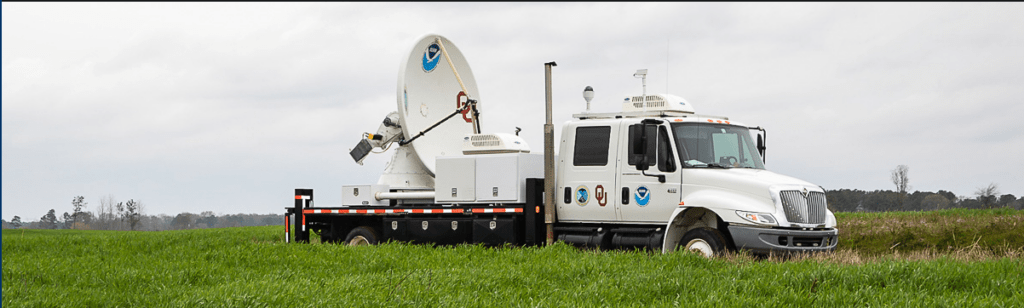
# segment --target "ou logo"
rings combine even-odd
[[[638,205],[642,207],[647,205],[651,199],[651,195],[649,190],[646,186],[642,185],[635,190],[634,199]]]
[[[597,185],[595,189],[594,195],[597,200],[598,204],[602,207],[606,206],[608,200],[607,198],[607,194],[604,189],[603,185]]]

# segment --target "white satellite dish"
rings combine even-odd
[[[464,104],[469,98],[479,101],[480,98],[472,71],[463,55],[454,44],[442,36],[434,34],[428,34],[417,41],[410,52],[408,58],[401,62],[398,76],[397,99],[399,119],[403,132],[403,139],[413,141],[405,145],[413,148],[420,162],[433,174],[435,170],[435,157],[440,156],[462,155],[463,138],[468,134],[473,134],[477,123],[474,123],[472,110],[468,109],[445,121],[441,122]],[[416,135],[428,128],[429,132],[417,137]],[[442,123],[431,129],[438,122]]]

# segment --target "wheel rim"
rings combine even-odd
[[[686,250],[698,253],[706,257],[710,258],[714,256],[714,251],[710,245],[710,244],[705,241],[701,239],[694,239],[686,244]]]
[[[360,235],[353,237],[348,243],[349,246],[358,246],[369,245],[369,241],[363,236]]]

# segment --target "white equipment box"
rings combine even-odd
[[[435,202],[442,203],[446,202],[461,203],[524,203],[526,199],[525,186],[525,178],[544,178],[543,154],[508,153],[506,154],[494,154],[442,157],[437,158],[437,169],[435,185]]]
[[[475,156],[451,156],[447,157],[437,157],[436,162],[437,173],[435,179],[435,202],[471,202],[475,201],[476,162]]]
[[[342,193],[342,203],[346,206],[386,206],[390,205],[390,200],[377,200],[374,195],[378,192],[389,192],[389,185],[354,185],[352,186],[343,186]]]

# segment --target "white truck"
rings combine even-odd
[[[762,254],[835,250],[838,240],[835,217],[826,207],[825,191],[819,186],[764,169],[766,131],[722,117],[696,114],[692,105],[680,97],[667,94],[644,94],[625,98],[620,113],[590,113],[589,106],[593,93],[589,86],[584,92],[588,109],[563,125],[559,155],[555,157],[551,112],[550,72],[555,63],[546,63],[548,112],[544,155],[531,153],[525,141],[517,135],[480,132],[479,94],[466,60],[450,40],[438,35],[428,35],[418,40],[407,59],[403,59],[398,80],[398,111],[389,113],[375,134],[366,133],[350,154],[359,164],[373,149],[386,150],[399,143],[393,157],[377,184],[343,186],[341,206],[314,207],[312,189],[295,189],[295,204],[286,210],[286,239],[308,243],[310,232],[318,233],[322,242],[343,242],[350,245],[373,244],[391,240],[441,244],[480,243],[487,245],[543,245],[557,241],[598,249],[640,249],[669,252],[679,249],[694,250],[709,256],[740,250]],[[639,70],[635,76],[645,78],[646,70]]]

